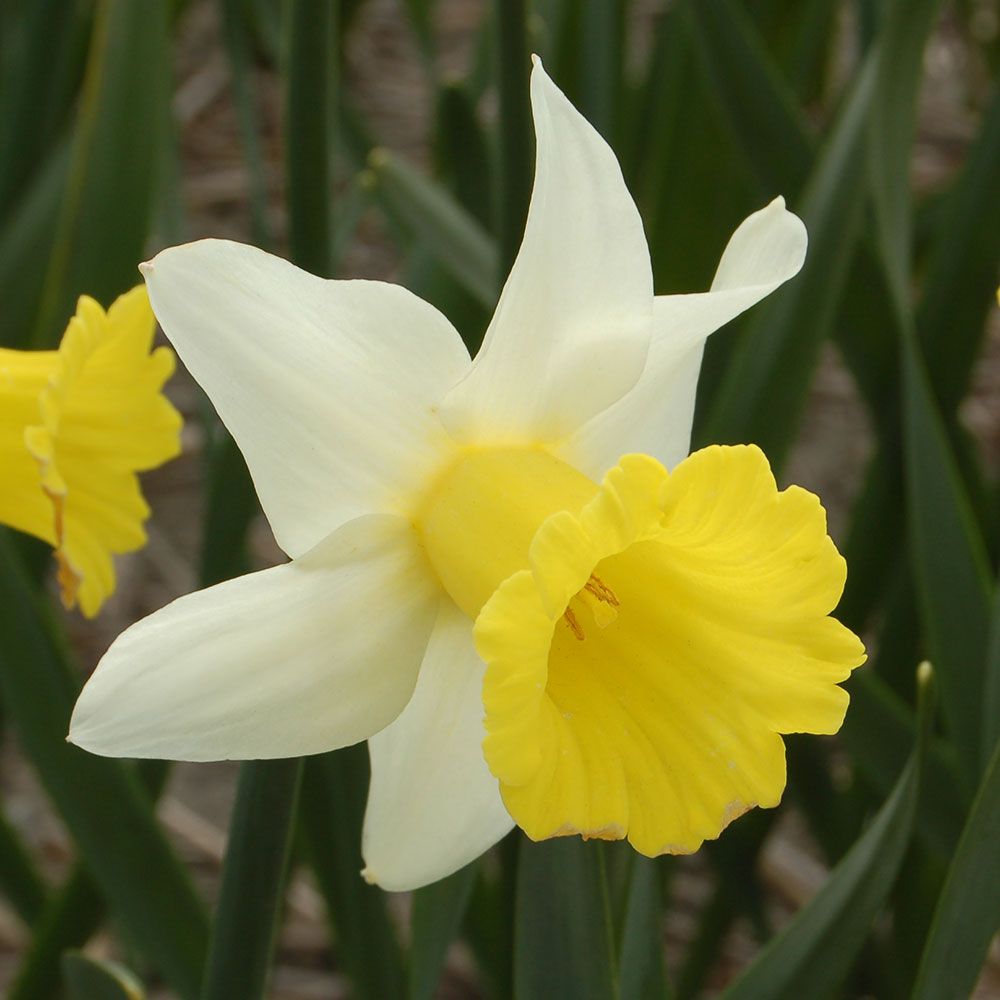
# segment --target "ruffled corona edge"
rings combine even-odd
[[[106,313],[95,300],[83,295],[66,330],[48,378],[39,395],[40,423],[25,428],[24,441],[40,472],[40,486],[52,505],[52,533],[62,599],[67,608],[77,603],[85,616],[93,617],[116,586],[112,554],[136,550],[147,541],[143,524],[150,514],[135,473],[158,466],[180,453],[181,416],[160,390],[175,368],[174,353],[162,346],[150,353],[156,323],[144,287],[140,286],[119,297]]]

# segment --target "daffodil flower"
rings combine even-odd
[[[180,452],[181,417],[160,391],[176,366],[173,352],[164,346],[149,353],[156,325],[145,288],[140,286],[119,297],[106,313],[94,299],[82,296],[57,351],[0,350],[0,522],[41,539],[55,548],[62,600],[68,608],[78,603],[83,614],[92,618],[116,586],[112,554],[136,550],[146,543],[143,525],[150,514],[135,472],[157,467]]]
[[[697,377],[705,337],[798,272],[807,247],[804,226],[778,199],[742,223],[727,245],[709,293],[655,297],[643,228],[613,153],[536,64],[530,85],[538,153],[525,237],[478,356],[471,362],[456,331],[440,313],[402,288],[377,282],[321,280],[249,246],[209,240],[165,251],[144,268],[156,315],[244,451],[268,520],[291,562],[182,598],[124,632],[108,651],[78,701],[70,738],[98,754],[202,760],[307,755],[369,739],[372,774],[362,846],[366,878],[390,889],[407,889],[442,878],[480,854],[516,824],[534,839],[570,834],[627,839],[642,853],[691,852],[752,805],[775,806],[785,785],[784,732],[834,733],[842,723],[848,696],[838,685],[865,656],[857,638],[829,616],[843,590],[845,565],[828,536],[819,500],[795,486],[779,493],[762,452],[753,447],[710,447],[687,458]]]

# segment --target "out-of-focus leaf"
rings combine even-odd
[[[220,426],[207,451],[205,512],[202,529],[200,580],[202,586],[210,586],[246,572],[251,568],[246,548],[246,537],[250,525],[259,510],[259,503],[244,459],[228,431]]]
[[[498,245],[499,255],[494,271],[494,294],[513,264],[522,239],[532,185],[534,141],[530,115],[529,84],[529,56],[526,0],[497,0],[495,7],[499,106]]]
[[[577,50],[577,58],[581,60],[579,108],[590,123],[611,143],[615,143],[615,125],[618,120],[623,96],[623,66],[626,0],[578,0],[581,20],[581,44]]]
[[[254,244],[266,248],[272,244],[272,233],[268,218],[268,198],[266,168],[262,154],[252,74],[253,42],[252,23],[246,0],[220,0],[220,8],[223,38],[227,54],[248,182],[251,219],[251,231]]]
[[[819,155],[800,203],[792,206],[803,217],[810,235],[810,250],[800,275],[756,309],[752,321],[734,352],[699,437],[701,442],[759,442],[778,467],[792,442],[821,345],[831,327],[850,264],[861,219],[864,184],[864,156],[868,111],[874,88],[875,64],[869,59],[858,73],[850,96]]]
[[[916,720],[909,706],[875,675],[865,670],[855,672],[849,683],[851,702],[840,737],[863,775],[881,794],[889,794],[916,736]],[[917,813],[916,828],[923,840],[940,857],[949,858],[960,835],[965,806],[959,788],[957,765],[952,752],[934,740],[928,750],[924,767],[923,791]]]
[[[201,1000],[228,1000],[233,997],[249,1000],[263,1000],[277,929],[283,909],[283,894],[302,767],[300,759],[248,761],[241,765],[236,802],[232,814],[220,895],[215,915]]]
[[[962,1000],[972,995],[990,943],[1000,926],[1000,849],[1000,744],[997,744],[967,821],[938,904],[919,970],[912,1000]]]
[[[985,318],[993,303],[997,280],[997,262],[1000,257],[1000,87],[996,88],[982,121],[980,132],[970,149],[964,166],[943,206],[941,223],[931,250],[923,284],[924,292],[916,311],[915,322],[935,393],[944,413],[950,415],[966,391],[969,376],[985,331]]]
[[[730,133],[701,60],[696,53],[696,36],[689,2],[667,8],[658,21],[651,60],[632,127],[641,134],[622,143],[627,173],[642,214],[650,244],[657,293],[687,292],[708,287],[720,254],[731,232],[755,202],[751,174]]]
[[[362,823],[369,776],[366,746],[360,745],[305,759],[300,806],[300,827],[307,855],[328,908],[338,944],[338,954],[343,967],[353,981],[357,997],[368,1000],[405,996],[405,978],[399,947],[388,915],[385,893],[362,880],[360,848]]]
[[[430,1000],[435,994],[449,947],[458,930],[471,896],[477,873],[477,865],[473,862],[447,878],[417,890],[414,894],[411,926],[412,938],[409,956],[408,994],[409,1000]]]
[[[663,893],[662,888],[663,868],[660,862],[637,855],[632,858],[631,871],[619,947],[620,965],[619,1000],[663,1000],[672,995],[667,983],[664,961]]]
[[[901,302],[906,300],[912,249],[912,199],[909,168],[915,128],[916,103],[926,41],[940,5],[940,0],[888,0],[878,43],[876,80],[871,112],[868,147],[870,183],[877,223],[876,230],[891,290]]]
[[[288,7],[289,42],[286,75],[286,158],[289,243],[293,262],[319,276],[331,275],[331,207],[332,181],[330,127],[333,115],[336,66],[333,61],[335,20],[333,0],[293,0]]]
[[[203,907],[157,825],[148,799],[133,775],[121,762],[89,755],[65,741],[76,686],[58,644],[52,638],[44,612],[30,590],[6,533],[0,535],[0,633],[6,638],[0,646],[0,689],[23,750],[32,762],[93,875],[119,919],[125,922],[148,956],[183,998],[197,996],[207,940],[207,923]]]
[[[115,962],[97,959],[78,953],[70,952],[63,956],[61,964],[69,1000],[143,1000],[145,993],[139,980],[127,969]]]
[[[37,347],[49,346],[57,340],[74,308],[77,296],[84,292],[106,304],[137,282],[136,267],[142,256],[160,185],[158,173],[164,145],[169,141],[169,14],[167,0],[148,0],[140,5],[127,0],[102,0],[97,9],[84,83],[76,120],[69,173],[60,207],[56,239],[46,274],[44,291],[34,339]]]
[[[33,929],[31,940],[7,994],[7,1000],[43,1000],[58,992],[60,977],[60,957],[64,952],[84,946],[100,926],[106,915],[107,906],[99,888],[83,863],[78,860],[61,886],[49,894],[48,900]],[[163,761],[145,760],[136,762],[136,772],[151,801],[156,801],[162,793],[169,775],[169,766]],[[122,928],[127,941],[129,926],[124,924]]]
[[[437,126],[434,149],[437,175],[449,181],[458,203],[488,231],[494,222],[492,162],[486,139],[465,89],[456,83],[446,83],[440,88],[437,109]]]
[[[24,6],[19,19],[22,38],[4,67],[0,85],[0,200],[0,219],[6,220],[8,212],[30,185],[41,164],[46,161],[65,125],[73,105],[89,34],[91,17],[88,5],[78,3],[68,4],[63,0],[37,0]]]
[[[11,905],[25,923],[31,926],[42,911],[45,904],[48,890],[20,836],[4,815],[0,812],[0,893]]]
[[[920,711],[917,744],[892,793],[868,829],[836,867],[822,889],[764,949],[750,967],[723,995],[729,1000],[758,1000],[763,997],[794,997],[815,995],[818,984],[823,992],[832,991],[844,978],[892,887],[910,839],[921,785],[922,765],[928,742],[931,715],[930,670],[923,667],[918,673]]]
[[[753,24],[741,5],[730,0],[700,0],[692,5],[704,54],[705,69],[715,83],[727,112],[727,120],[738,136],[764,197],[772,197],[779,192],[789,197],[798,192],[811,170],[814,154],[805,121],[788,86],[778,74]]]
[[[585,842],[575,836],[534,843],[523,839],[518,868],[514,963],[514,1000],[606,1000],[614,995],[616,978],[613,934],[600,842]]]
[[[990,751],[1000,743],[1000,581],[994,589],[986,672],[984,684],[982,745],[984,766],[988,763]]]
[[[20,200],[11,209],[0,232],[0,300],[5,304],[0,313],[0,346],[22,348],[30,343],[45,282],[45,273],[52,249],[60,204],[68,173],[70,152],[68,143],[58,144],[39,168]]]
[[[496,301],[496,276],[499,264],[495,245],[483,228],[442,188],[387,150],[377,149],[370,155],[369,164],[376,181],[373,193],[390,213],[416,234],[421,236],[458,281],[484,304],[491,307]]]
[[[60,956],[69,948],[83,946],[100,924],[106,912],[103,896],[85,868],[77,862],[64,884],[53,893],[37,924],[16,976],[7,993],[7,1000],[45,1000],[58,992],[60,980]]]
[[[950,733],[971,791],[979,772],[985,668],[990,616],[990,586],[985,549],[968,505],[968,501],[929,388],[926,372],[910,335],[905,338],[903,363],[906,472],[910,546],[928,650],[940,679],[942,702]]]

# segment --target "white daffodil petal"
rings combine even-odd
[[[438,311],[401,287],[373,281],[332,281],[318,278],[256,248],[219,240],[206,240],[163,251],[143,268],[156,316],[187,367],[207,393],[244,454],[277,541],[293,558],[308,550],[345,521],[363,514],[404,509],[410,493],[433,469],[448,442],[433,407],[469,368],[468,354],[454,328]]]
[[[523,242],[480,350],[467,377],[448,394],[441,408],[442,419],[455,436],[464,440],[545,441],[562,438],[617,399],[633,385],[641,372],[649,342],[653,289],[649,254],[638,211],[627,189],[613,151],[549,79],[537,58],[531,79],[531,96],[537,142],[535,179]]]
[[[439,593],[407,521],[390,515],[370,515],[348,523],[299,560],[221,584],[181,598],[125,631],[113,644],[80,695],[71,723],[70,741],[101,755],[191,760],[276,758],[316,753],[359,742],[390,723],[408,702],[437,611]]]
[[[653,334],[646,368],[632,390],[562,443],[559,454],[597,481],[627,452],[647,453],[671,469],[688,454],[698,377],[705,338],[797,274],[805,258],[808,237],[801,219],[786,210],[781,197],[745,220],[733,234],[722,257],[710,292],[656,297],[654,304]]]
[[[482,683],[484,667],[474,648],[471,621],[446,599],[431,638],[412,699],[397,720],[369,741],[372,775],[363,833],[364,877],[388,890],[408,890],[447,876],[480,855],[514,826],[501,800],[496,779],[489,772],[482,754],[483,728]]]

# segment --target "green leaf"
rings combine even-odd
[[[663,863],[637,854],[631,860],[631,873],[619,949],[620,959],[619,1000],[663,1000],[671,995],[667,982],[664,964]]]
[[[905,301],[912,250],[912,197],[910,183],[910,164],[916,120],[916,105],[923,65],[923,51],[941,0],[888,0],[878,43],[875,94],[872,103],[868,149],[870,164],[870,181],[877,223],[877,233],[890,286],[901,301]]]
[[[535,843],[522,839],[518,868],[514,956],[514,1000],[605,1000],[616,995],[616,975],[612,924],[600,842],[586,842],[576,837],[566,837]]]
[[[289,37],[286,76],[287,85],[285,138],[289,240],[292,261],[320,277],[331,275],[331,204],[332,182],[330,130],[334,106],[335,66],[331,57],[336,50],[334,43],[335,18],[332,0],[291,0],[288,6]]]
[[[435,996],[449,947],[457,933],[470,899],[477,875],[477,863],[471,863],[447,878],[419,889],[414,893],[411,926],[412,938],[409,957],[408,996],[411,1000],[430,1000]]]
[[[833,871],[822,889],[771,942],[767,945],[747,971],[723,994],[729,1000],[759,1000],[763,997],[814,997],[819,983],[823,991],[832,991],[847,973],[893,885],[909,843],[921,785],[922,764],[927,745],[930,722],[931,671],[925,664],[918,673],[921,708],[917,744],[893,791],[869,827]]]
[[[1000,581],[994,590],[986,670],[984,683],[982,744],[984,767],[988,762],[991,749],[1000,744]]]
[[[199,575],[201,586],[209,586],[249,571],[251,567],[246,545],[248,530],[260,507],[245,460],[228,431],[211,416],[206,414],[205,421],[216,425],[216,436],[207,449],[206,491]]]
[[[107,906],[99,888],[83,863],[77,860],[62,886],[51,894],[34,928],[31,940],[8,993],[7,1000],[38,1000],[49,997],[58,991],[60,972],[59,959],[64,952],[84,945],[100,926],[106,915]],[[151,801],[156,801],[162,793],[169,775],[169,766],[162,761],[144,760],[137,763],[136,772]],[[126,924],[123,929],[127,941],[128,928]]]
[[[799,192],[813,165],[814,151],[806,124],[793,95],[773,64],[755,27],[741,5],[730,0],[701,0],[692,6],[702,48],[705,68],[715,85],[727,114],[727,119],[758,179],[758,185],[766,198],[780,192],[789,196]],[[747,94],[753,94],[753,101],[747,102]]]
[[[971,791],[981,767],[981,737],[986,653],[990,618],[990,586],[987,557],[928,385],[927,375],[910,332],[904,334],[903,361],[906,472],[910,546],[928,651],[940,679],[945,717]]]
[[[0,318],[0,347],[26,348],[31,341],[45,284],[45,273],[51,254],[61,201],[69,170],[70,150],[68,142],[64,141],[58,145],[38,168],[19,201],[11,208],[0,231],[0,299],[6,303]]]
[[[986,315],[994,305],[997,282],[997,261],[1000,257],[1000,85],[996,88],[960,174],[945,202],[939,231],[931,247],[923,285],[924,291],[916,312],[916,325],[935,391],[943,412],[949,416],[964,394],[984,334]]]
[[[253,67],[253,36],[252,13],[248,8],[247,0],[219,0],[223,38],[231,75],[233,96],[236,109],[248,181],[252,238],[256,245],[266,248],[271,245],[273,237],[271,226],[268,220],[268,191],[266,166],[262,153],[252,71]]]
[[[877,676],[866,670],[855,672],[848,684],[851,701],[840,736],[861,773],[882,794],[888,794],[905,762],[916,735],[916,719],[910,707]],[[959,837],[965,808],[959,789],[958,769],[953,755],[937,742],[932,742],[925,761],[923,783],[925,791],[918,808],[917,829],[926,844],[942,857],[949,858]]]
[[[363,744],[305,759],[300,810],[300,826],[305,848],[337,936],[338,950],[344,969],[352,979],[357,997],[368,1000],[405,996],[405,978],[398,944],[388,913],[385,893],[362,880],[360,847],[362,822],[369,779],[367,747]]]
[[[299,758],[243,762],[240,771],[236,802],[233,809],[219,901],[214,922],[201,1000],[226,1000],[236,995],[244,1000],[261,1000],[265,995],[270,964],[283,907],[284,888],[302,768]]]
[[[145,993],[139,980],[128,970],[115,962],[95,959],[79,953],[70,952],[63,956],[61,964],[63,975],[70,1000],[143,1000]]]
[[[532,186],[534,141],[530,115],[529,82],[530,67],[527,28],[526,0],[495,0],[495,13],[497,56],[496,68],[499,99],[499,148],[498,241],[499,253],[493,273],[493,297],[513,263],[521,243]]]
[[[437,128],[434,140],[434,157],[437,175],[448,180],[460,205],[488,230],[494,221],[493,198],[493,164],[487,139],[476,117],[474,108],[464,87],[456,83],[446,83],[440,88],[437,107]]]
[[[969,816],[936,908],[934,920],[924,951],[912,1000],[964,1000],[972,995],[990,943],[1000,926],[1000,800],[1000,744],[997,744]]]
[[[754,441],[763,447],[773,464],[780,466],[793,440],[822,342],[830,331],[843,290],[860,225],[864,185],[864,157],[868,112],[874,89],[875,65],[870,58],[858,72],[851,92],[817,160],[800,202],[791,206],[804,218],[810,239],[809,253],[800,275],[755,310],[748,328],[734,351],[699,438],[702,443]]]
[[[119,919],[126,924],[149,958],[182,997],[195,997],[198,991],[207,938],[207,923],[204,910],[183,869],[157,825],[148,799],[133,774],[119,761],[92,756],[65,742],[77,686],[41,605],[36,601],[15,554],[9,534],[0,532],[0,632],[5,638],[0,647],[0,691],[23,750],[33,764],[94,877]]]
[[[496,277],[499,267],[496,247],[488,234],[476,220],[461,207],[447,191],[386,149],[375,149],[369,157],[369,166],[375,181],[373,193],[389,214],[415,235],[422,237],[428,247],[434,250],[440,261],[464,287],[486,306],[492,307],[496,300]]]
[[[5,153],[0,159],[0,218],[6,219],[10,209],[30,186],[33,178],[62,134],[70,115],[78,87],[92,19],[89,5],[75,3],[68,6],[64,0],[36,0],[20,12],[19,25],[22,38],[6,63],[0,87],[0,147]]]
[[[137,266],[142,258],[160,186],[159,170],[164,145],[169,142],[169,24],[167,0],[152,0],[138,5],[128,0],[102,0],[98,7],[76,123],[69,173],[62,200],[56,238],[46,275],[43,298],[35,332],[35,344],[40,347],[51,346],[61,334],[81,293],[87,293],[106,305],[118,295],[138,283]]]
[[[44,908],[48,890],[19,834],[2,813],[0,813],[0,892],[13,907],[25,924],[32,925]]]
[[[60,980],[60,957],[68,948],[81,947],[87,942],[106,915],[106,906],[101,892],[83,865],[77,863],[64,883],[52,896],[36,926],[29,945],[7,995],[7,1000],[46,1000],[58,992]]]

